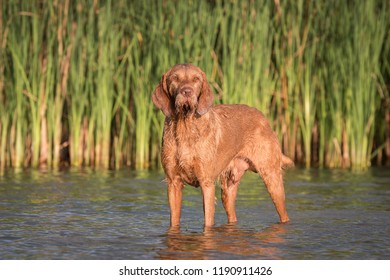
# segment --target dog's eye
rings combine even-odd
[[[172,75],[171,78],[171,80],[177,82],[179,79],[177,75]]]
[[[193,81],[196,82],[200,81],[200,78],[199,77],[195,77],[194,76]]]

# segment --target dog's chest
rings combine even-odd
[[[204,172],[204,164],[210,162],[214,147],[215,147],[215,141],[213,141],[213,136],[210,130],[205,130],[203,126],[200,127],[193,123],[182,127],[179,126],[176,132],[176,164],[180,171],[180,175],[184,181],[189,184],[197,186]]]
[[[200,156],[197,146],[198,143],[192,142],[179,142],[177,146],[176,155],[176,164],[180,172],[180,175],[185,182],[192,185],[198,185],[198,178],[199,164],[198,164],[201,160],[201,154]]]
[[[198,186],[202,180],[214,177],[218,146],[221,136],[220,131],[210,116],[207,114],[198,119],[194,118],[181,120],[169,120],[165,123],[163,140],[162,161],[168,177],[173,177],[178,176],[185,182],[191,185]]]

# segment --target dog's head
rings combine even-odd
[[[160,82],[153,93],[152,100],[155,105],[158,109],[161,109],[165,116],[170,117],[174,115],[181,117],[186,117],[194,113],[196,113],[201,116],[207,112],[212,105],[214,100],[214,96],[205,74],[200,68],[190,64],[178,64],[173,67],[163,75]]]

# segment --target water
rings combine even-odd
[[[287,224],[277,224],[278,218],[271,201],[262,183],[255,174],[245,176],[240,188],[237,203],[238,224],[226,225],[226,217],[217,191],[216,227],[209,230],[203,230],[203,217],[200,190],[190,187],[184,189],[181,230],[169,230],[169,212],[163,173],[136,173],[128,171],[102,172],[87,171],[41,172],[37,171],[11,172],[0,177],[0,259],[390,259],[390,169],[374,168],[366,172],[303,170],[297,168],[288,171],[285,177],[287,204],[291,222]]]

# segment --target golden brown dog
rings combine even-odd
[[[214,97],[204,72],[197,67],[190,64],[180,64],[175,66],[163,75],[152,96],[153,102],[166,116],[162,142],[162,162],[168,185],[168,196],[171,214],[170,220],[171,226],[179,226],[182,200],[182,189],[185,183],[202,188],[205,226],[210,226],[214,225],[215,199],[215,181],[219,179],[222,184],[222,201],[227,214],[229,224],[236,221],[235,203],[239,181],[247,169],[259,173],[263,179],[279,215],[281,222],[288,222],[289,218],[285,206],[285,195],[282,177],[282,167],[294,164],[291,160],[282,154],[277,138],[263,114],[256,109],[243,105],[213,105]]]

